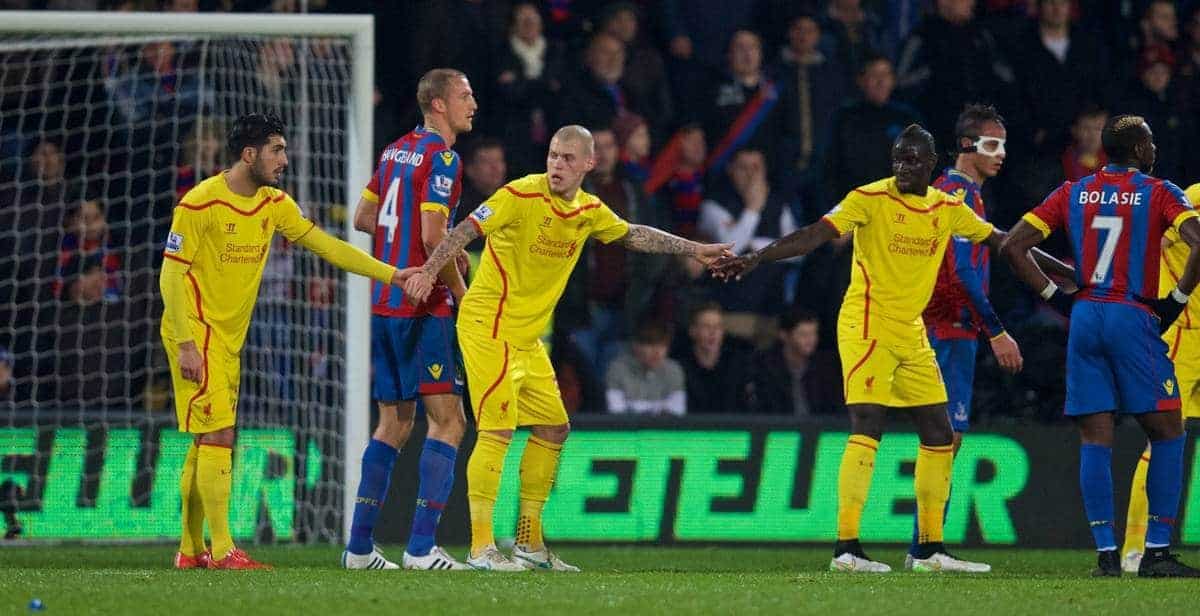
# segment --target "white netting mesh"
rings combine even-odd
[[[176,434],[166,360],[158,336],[161,307],[157,284],[162,245],[175,203],[192,185],[222,168],[226,129],[238,115],[258,110],[278,113],[287,125],[291,166],[283,185],[324,229],[342,236],[346,194],[347,123],[353,60],[348,38],[235,36],[115,36],[91,37],[0,35],[0,346],[10,350],[13,379],[0,398],[6,408],[0,419],[0,486],[0,504],[17,484],[24,490],[19,516],[26,537],[172,537],[178,530],[178,465],[187,438]],[[238,465],[233,517],[235,534],[246,537],[266,531],[303,540],[333,539],[341,534],[341,469],[344,350],[344,276],[305,251],[292,249],[276,238],[243,355]]]

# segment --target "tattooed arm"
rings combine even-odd
[[[714,276],[724,279],[739,278],[764,262],[771,262],[796,256],[808,254],[826,242],[840,236],[837,231],[826,219],[817,221],[775,241],[760,250],[736,258],[730,257],[719,259],[712,267]]]
[[[424,265],[418,268],[408,268],[402,273],[403,287],[414,303],[421,303],[427,298],[432,289],[439,272],[459,254],[465,246],[482,235],[477,226],[470,218],[458,224],[437,246]]]
[[[707,265],[730,249],[733,244],[703,244],[682,238],[649,226],[637,224],[630,224],[628,233],[621,239],[622,244],[629,250],[648,253],[688,255]]]

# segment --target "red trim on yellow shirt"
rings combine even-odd
[[[265,206],[273,200],[268,196],[263,199],[255,208],[249,211],[239,209],[230,203],[220,199],[216,199],[200,204],[189,204],[181,201],[178,206],[197,211],[206,209],[213,205],[223,205],[238,214],[245,216],[252,216],[256,214]],[[279,197],[275,198],[274,201],[282,200],[285,195],[281,193]]]
[[[508,366],[509,347],[507,343],[504,343],[504,358],[502,368],[497,378],[485,392],[480,400],[479,406],[476,410],[476,424],[478,424],[485,405],[486,400],[500,384],[506,375]]]
[[[855,189],[854,192],[867,196],[885,196],[909,210],[920,213],[929,213],[943,206],[952,205],[960,202],[952,201],[941,201],[925,209],[914,207],[906,203],[902,200],[892,195],[886,191],[874,192],[867,191],[860,189]]]
[[[508,290],[508,282],[507,273],[493,249],[490,242],[485,245],[489,253],[497,267],[501,277],[502,285],[502,291],[498,303],[492,331],[492,339],[497,338],[499,326],[503,310],[503,306],[507,296]]]

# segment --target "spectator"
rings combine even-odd
[[[756,354],[752,393],[752,409],[759,413],[802,417],[833,414],[844,406],[839,364],[835,353],[818,350],[820,324],[816,313],[800,308],[793,308],[784,314],[780,324],[777,343],[771,348]]]
[[[1107,161],[1101,142],[1102,129],[1108,118],[1108,112],[1101,108],[1093,105],[1084,107],[1076,116],[1071,127],[1071,142],[1063,153],[1061,158],[1064,180],[1074,181],[1097,172]]]
[[[612,35],[601,33],[592,37],[585,54],[584,62],[586,70],[579,72],[575,78],[564,85],[564,91],[559,106],[558,125],[579,124],[586,126],[608,126],[621,114],[632,110],[627,105],[627,97],[621,82],[625,65],[625,48],[623,43]]]
[[[668,38],[670,55],[677,60],[696,62],[699,66],[710,71],[720,70],[724,60],[720,51],[724,43],[732,38],[739,29],[749,27],[758,8],[759,0],[746,0],[735,2],[724,0],[666,0],[662,5],[662,22]]]
[[[616,355],[621,342],[627,338],[635,323],[651,308],[653,296],[666,265],[665,256],[628,252],[622,247],[588,242],[568,283],[568,288],[556,314],[555,326],[570,332],[571,338],[596,375],[604,375],[608,365]],[[595,195],[618,215],[632,223],[660,226],[659,216],[654,205],[642,192],[639,184],[624,177],[618,164],[617,140],[611,129],[597,129],[593,131],[596,164],[583,185],[584,190]]]
[[[542,16],[534,2],[519,2],[513,6],[508,38],[498,52],[498,69],[495,81],[496,104],[483,106],[491,115],[491,123],[500,127],[500,136],[510,149],[512,166],[517,177],[542,168],[542,160],[552,127],[549,126],[550,104],[552,99],[561,89],[561,78],[565,53],[561,42],[549,40],[544,36]]]
[[[861,0],[829,0],[821,27],[832,40],[832,45],[827,45],[827,52],[832,52],[844,66],[855,66],[868,55],[885,51],[885,31],[881,19],[873,12],[861,6]]]
[[[750,147],[763,151],[770,160],[778,154],[778,140],[781,134],[782,118],[777,106],[779,95],[777,88],[763,71],[761,42],[757,34],[746,30],[738,30],[729,43],[726,80],[720,82],[705,100],[707,107],[705,131],[713,143],[706,166],[711,170],[721,170],[732,154],[742,147]]]
[[[677,234],[690,239],[697,239],[700,207],[704,193],[703,182],[707,152],[704,129],[698,124],[689,124],[680,129],[655,160],[646,187],[647,192],[659,193],[659,200],[665,204],[668,211],[670,228]]]
[[[1101,87],[1106,81],[1103,72],[1108,64],[1104,47],[1088,30],[1073,23],[1071,16],[1071,0],[1039,0],[1037,21],[1031,23],[1018,38],[1013,51],[1023,106],[1027,109],[1033,144],[1039,149],[1048,152],[1060,152],[1067,140],[1066,130],[1075,114],[1088,101],[1098,101],[1103,93]]]
[[[183,141],[183,147],[178,154],[175,191],[177,199],[180,199],[196,184],[218,173],[222,168],[222,152],[226,130],[223,125],[211,121],[201,124],[197,124]]]
[[[738,254],[760,249],[775,240],[794,231],[798,228],[792,207],[777,190],[773,190],[767,178],[767,164],[762,152],[751,149],[744,149],[737,152],[726,167],[730,188],[719,192],[704,201],[700,207],[699,229],[702,236],[716,242],[733,244],[733,253]]]
[[[673,122],[674,107],[662,55],[641,36],[641,15],[636,4],[624,0],[606,6],[599,18],[599,32],[615,37],[625,45],[626,64],[623,73],[622,84],[630,102],[630,107],[645,115],[651,126],[654,142],[661,143],[665,136],[665,131]]]
[[[1187,145],[1191,144],[1194,133],[1194,120],[1190,116],[1177,88],[1172,85],[1175,56],[1163,46],[1145,48],[1139,59],[1137,80],[1131,83],[1121,108],[1125,112],[1143,116],[1154,132],[1157,150],[1155,173],[1164,178],[1182,178],[1191,177],[1190,173],[1195,167],[1195,155]]]
[[[675,357],[684,368],[689,413],[742,413],[748,410],[748,391],[750,379],[748,373],[749,348],[746,344],[726,336],[723,321],[723,311],[720,305],[713,301],[699,305],[691,312],[688,331],[689,345],[675,353]]]
[[[124,49],[118,48],[106,58],[104,69],[104,85],[121,124],[128,130],[134,132],[129,138],[131,142],[140,144],[147,135],[148,122],[173,122],[180,117],[194,117],[200,107],[202,94],[198,81],[198,71],[194,71],[194,60],[172,41],[161,40],[144,43],[135,54],[127,54]],[[164,136],[154,135],[159,138],[153,143],[162,143]]]
[[[651,137],[648,126],[640,115],[629,113],[625,113],[616,118],[612,127],[619,149],[620,163],[621,170],[625,178],[641,186],[645,183],[649,176]]]
[[[459,203],[455,211],[453,224],[456,225],[466,219],[469,214],[501,188],[508,178],[508,171],[504,144],[498,140],[485,137],[473,142],[467,149],[464,168],[464,181]],[[483,248],[484,242],[480,238],[467,245],[467,251],[480,252]]]
[[[1140,35],[1140,53],[1156,48],[1163,50],[1174,51],[1179,38],[1177,11],[1174,0],[1152,0],[1146,6],[1139,23]]]
[[[106,276],[100,255],[96,254],[86,255],[76,254],[62,268],[65,290],[64,299],[76,304],[87,306],[98,304],[104,300],[106,285]]]
[[[666,415],[684,416],[687,408],[687,400],[683,368],[674,360],[667,357],[671,334],[666,326],[657,322],[649,321],[640,325],[632,342],[631,349],[617,357],[606,372],[606,396],[609,414]]]
[[[897,71],[899,88],[904,99],[914,103],[939,144],[953,143],[954,122],[960,110],[968,103],[988,103],[999,107],[1006,116],[1012,118],[1016,115],[1011,102],[1014,73],[1003,58],[991,33],[979,25],[974,18],[974,0],[936,0],[936,11],[922,21],[905,42],[899,55]]]
[[[780,159],[779,175],[783,177],[795,177],[797,185],[808,186],[813,179],[810,173],[829,139],[829,120],[847,97],[846,66],[834,56],[825,55],[818,47],[821,36],[820,26],[814,15],[803,13],[792,19],[787,33],[788,43],[781,50],[779,62],[774,71],[780,84],[783,119],[786,141]]]
[[[861,94],[860,99],[841,108],[833,117],[825,180],[828,193],[823,201],[839,200],[853,188],[891,175],[890,146],[896,136],[907,126],[918,121],[918,115],[910,107],[892,100],[895,79],[890,61],[881,56],[873,56],[865,61],[860,68],[857,81]]]
[[[63,236],[59,257],[59,274],[56,284],[55,294],[60,296],[64,279],[70,274],[72,265],[78,266],[78,259],[95,259],[100,265],[104,283],[102,297],[105,302],[114,302],[121,299],[124,287],[122,277],[123,271],[120,253],[113,244],[105,214],[104,205],[100,200],[92,199],[83,202],[68,217],[67,229]]]

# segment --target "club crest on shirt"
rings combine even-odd
[[[175,232],[169,232],[165,249],[167,253],[175,254],[175,253],[181,252],[184,240],[184,236]]]
[[[1173,379],[1168,379],[1163,382],[1163,386],[1165,391],[1168,395],[1173,395],[1175,387]]]
[[[443,365],[436,363],[428,365],[427,369],[431,376],[436,380],[440,380],[441,376],[443,372]]]
[[[443,163],[447,166],[451,165],[454,161],[454,156],[453,152],[448,150],[441,152],[440,156],[441,156]]]
[[[965,200],[966,193],[966,189],[960,187],[953,192],[953,197],[960,200]]]

